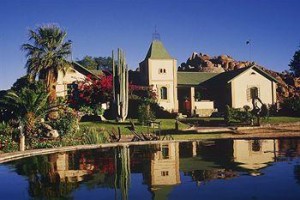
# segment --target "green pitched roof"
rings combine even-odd
[[[101,70],[88,70],[94,74],[94,75],[99,76],[103,75],[103,71]]]
[[[95,78],[99,79],[100,71],[101,71],[102,74],[102,71],[100,70],[93,70],[89,70],[81,65],[77,62],[76,61],[72,61],[73,67],[75,69],[79,72],[85,75],[91,74],[89,75],[91,75]]]
[[[252,66],[246,67],[239,69],[231,71],[220,73],[199,72],[177,72],[177,78],[178,85],[182,85],[182,86],[186,85],[190,85],[211,86],[216,85],[220,86],[222,85],[224,86],[240,75],[242,74],[249,69],[252,69],[264,76],[268,79],[272,81],[278,82],[275,78],[258,67],[254,65]]]
[[[220,74],[218,73],[200,72],[177,72],[177,81],[178,85],[199,85],[199,84],[208,80]]]
[[[147,54],[145,60],[150,58],[151,59],[172,59],[172,58],[167,51],[163,45],[161,41],[157,40],[154,40],[151,44]]]
[[[264,76],[268,79],[275,82],[278,82],[275,78],[258,67],[254,65],[250,66],[239,69],[225,72],[221,73],[217,76],[210,78],[212,79],[208,79],[200,84],[203,86],[220,85],[225,85],[230,82],[237,77],[245,72],[250,69],[252,69]]]

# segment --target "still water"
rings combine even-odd
[[[270,140],[215,140],[179,143],[175,142],[154,145],[122,147],[92,150],[83,150],[28,158],[0,165],[0,199],[140,199],[251,199],[300,199],[300,139],[272,139]]]

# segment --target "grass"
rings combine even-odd
[[[113,127],[117,130],[119,126],[122,134],[131,134],[130,130],[127,127],[131,126],[129,120],[125,122],[121,123],[116,122],[113,120],[108,120],[110,121],[102,122],[80,122],[80,127],[82,128],[87,127],[101,129],[109,131],[111,131]],[[276,124],[281,123],[296,122],[300,122],[300,117],[290,117],[281,116],[277,117],[270,117],[266,119],[262,119],[261,122],[263,124]],[[187,118],[183,120],[182,119],[179,123],[179,130],[187,129],[190,126],[185,123],[192,123],[192,122],[201,120],[203,121],[222,122],[224,118]],[[175,119],[159,119],[155,120],[161,122],[161,130],[164,131],[172,132],[175,128]],[[133,120],[132,120],[136,126],[136,131],[141,132],[147,133],[149,128],[138,123],[136,119],[135,119]],[[189,134],[188,137],[193,136]]]
[[[102,122],[80,122],[80,128],[89,127],[93,127],[99,129],[103,129],[109,131],[111,131],[113,127],[117,130],[118,127],[120,127],[122,135],[123,134],[131,134],[131,131],[126,127],[130,127],[130,122],[128,121],[121,123],[116,122],[112,120],[108,120],[110,121]],[[174,130],[175,128],[175,119],[157,119],[156,122],[161,122],[161,130],[163,131],[167,131]],[[148,131],[148,127],[146,126],[144,126],[138,123],[137,120],[132,120],[136,126],[137,133],[138,132],[142,132],[147,133]],[[182,130],[188,128],[189,126],[183,123],[179,122],[179,130]]]
[[[300,122],[300,117],[295,117],[281,116],[277,116],[275,117],[271,117],[264,119],[262,119],[262,124],[271,124],[286,123],[296,122]]]

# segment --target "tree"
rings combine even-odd
[[[82,60],[78,60],[77,62],[86,68],[90,70],[94,70],[97,69],[98,65],[98,64],[93,57],[89,56],[85,56]]]
[[[42,118],[52,110],[47,102],[47,100],[49,95],[46,91],[44,85],[41,83],[36,83],[34,88],[33,86],[29,87],[25,87],[21,89],[17,92],[12,90],[7,92],[7,93],[0,101],[3,108],[7,110],[12,113],[14,118],[20,120],[24,125],[24,130],[25,136],[29,137],[35,133],[35,128],[36,122]]]
[[[77,62],[86,68],[90,70],[95,70],[99,69],[112,71],[111,70],[112,62],[112,58],[110,57],[104,57],[98,56],[100,57],[85,56],[82,60],[78,60]]]
[[[71,54],[71,41],[63,42],[66,38],[67,33],[55,25],[47,25],[39,27],[35,30],[29,30],[29,40],[32,43],[27,43],[22,45],[22,50],[26,52],[26,55],[28,59],[26,63],[27,73],[33,81],[37,76],[45,81],[47,90],[49,94],[49,99],[48,99],[50,103],[54,102],[56,98],[56,87],[55,85],[60,71],[65,73],[71,64],[67,61],[67,57]]]
[[[94,113],[98,113],[97,112],[101,106],[102,103],[105,103],[111,101],[113,96],[112,91],[113,86],[112,85],[112,75],[106,76],[104,75],[100,75],[98,79],[94,79],[90,77],[85,77],[87,78],[83,81],[75,85],[70,96],[69,95],[68,103],[69,101],[69,106],[77,110],[84,110],[86,114],[90,112]]]
[[[293,74],[297,77],[299,77],[300,75],[300,49],[298,49],[294,54],[293,59],[291,61],[289,65],[290,67],[290,72],[291,70]]]

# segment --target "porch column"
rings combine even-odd
[[[193,142],[192,143],[192,153],[193,157],[197,156],[197,142],[195,141]]]
[[[190,98],[191,102],[191,115],[193,116],[194,115],[195,103],[195,97],[194,99],[195,95],[195,87],[191,87],[190,90],[190,96],[191,100]]]

